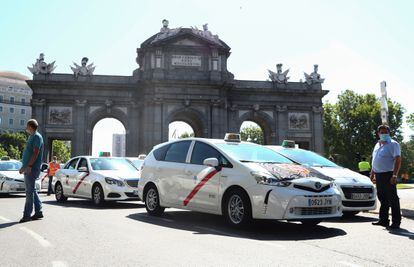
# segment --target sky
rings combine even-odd
[[[210,31],[229,45],[232,53],[228,61],[228,69],[234,74],[236,79],[267,80],[267,69],[275,70],[277,63],[283,63],[283,69],[289,69],[290,82],[303,79],[303,72],[312,72],[314,64],[319,64],[319,73],[326,79],[323,88],[331,92],[322,100],[334,102],[339,92],[350,89],[362,94],[373,93],[380,96],[380,82],[386,80],[389,98],[402,104],[408,114],[414,112],[413,67],[414,49],[414,1],[356,0],[340,1],[336,0],[290,1],[251,1],[247,0],[235,1],[160,1],[101,1],[44,1],[0,0],[0,70],[14,70],[31,77],[27,69],[43,51],[46,62],[56,61],[56,73],[72,73],[69,66],[74,62],[80,63],[81,58],[85,56],[96,65],[95,74],[120,75],[130,75],[138,66],[135,60],[137,47],[148,38],[159,31],[162,19],[169,19],[170,28],[196,26],[202,29],[202,24],[208,23]],[[413,133],[404,125],[404,133],[406,137]]]

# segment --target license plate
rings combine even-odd
[[[309,199],[308,200],[308,205],[309,207],[318,206],[328,206],[332,205],[332,199],[330,198],[311,198]]]
[[[365,200],[370,198],[370,194],[366,193],[352,193],[351,195],[351,199],[358,200]]]
[[[136,195],[138,195],[138,190],[133,190],[133,194]]]

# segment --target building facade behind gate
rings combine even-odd
[[[226,132],[239,132],[241,124],[245,121],[255,121],[263,130],[265,144],[280,144],[283,139],[294,140],[302,147],[323,153],[322,98],[328,91],[322,89],[321,83],[308,77],[306,82],[288,82],[286,77],[279,71],[279,78],[271,81],[259,81],[237,80],[227,68],[227,60],[230,55],[230,47],[207,29],[182,28],[170,29],[166,23],[159,32],[148,39],[137,49],[137,61],[139,68],[134,71],[132,76],[94,75],[86,71],[69,74],[39,73],[33,75],[33,79],[27,82],[33,91],[32,107],[33,117],[40,122],[40,130],[45,140],[45,159],[50,156],[52,140],[71,140],[72,155],[89,155],[92,151],[92,130],[96,123],[103,118],[115,118],[122,122],[126,130],[126,156],[135,156],[149,152],[154,145],[167,141],[169,124],[175,121],[184,121],[192,127],[196,137],[215,138],[223,138]],[[83,65],[84,71],[89,66]]]

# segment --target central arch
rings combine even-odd
[[[244,121],[250,121],[255,123],[263,130],[264,145],[267,145],[272,144],[272,133],[275,132],[273,124],[273,119],[267,114],[263,112],[259,111],[249,111],[244,114],[238,118],[237,129],[240,129]]]
[[[92,155],[92,148],[93,130],[96,124],[100,121],[104,119],[110,118],[115,119],[121,123],[124,126],[125,130],[125,147],[128,148],[128,143],[129,127],[128,120],[126,114],[122,111],[116,108],[110,108],[112,109],[104,108],[99,108],[93,112],[89,115],[89,119],[87,124],[87,128],[86,135],[87,133],[86,141],[87,139],[88,148],[87,146],[88,155]]]
[[[168,140],[168,128],[169,124],[173,122],[180,121],[184,122],[191,126],[194,132],[194,137],[208,137],[207,119],[205,117],[202,113],[194,109],[190,108],[181,108],[183,109],[178,109],[170,113],[165,121],[165,125],[164,129],[167,129],[167,133],[164,133],[164,140]]]

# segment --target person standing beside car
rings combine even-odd
[[[365,176],[370,177],[370,173],[371,167],[370,163],[366,160],[366,157],[362,157],[360,162],[358,164],[358,168],[360,173]]]
[[[60,165],[57,160],[57,157],[55,156],[53,156],[53,162],[52,160],[49,164],[48,172],[47,174],[49,178],[48,189],[47,194],[48,196],[53,193],[52,186],[53,177],[54,177],[56,172],[60,169]]]
[[[26,126],[26,131],[29,135],[26,145],[23,152],[22,161],[22,166],[19,172],[20,174],[24,173],[25,186],[26,194],[26,198],[23,216],[19,223],[23,223],[32,220],[43,218],[42,208],[42,204],[40,199],[38,193],[35,188],[35,182],[38,178],[40,174],[40,169],[42,161],[44,147],[43,143],[43,139],[39,132],[37,131],[38,127],[38,122],[33,119],[29,119]],[[33,209],[33,204],[35,209],[35,214],[31,216]]]
[[[371,180],[376,180],[377,193],[381,206],[380,205],[379,221],[372,223],[373,225],[377,225],[387,227],[389,226],[389,209],[391,206],[392,216],[392,223],[389,229],[400,229],[401,215],[399,199],[397,192],[397,177],[401,164],[401,151],[399,143],[390,137],[390,128],[386,125],[380,125],[377,130],[379,140],[375,146],[372,155],[372,170],[370,176]]]

